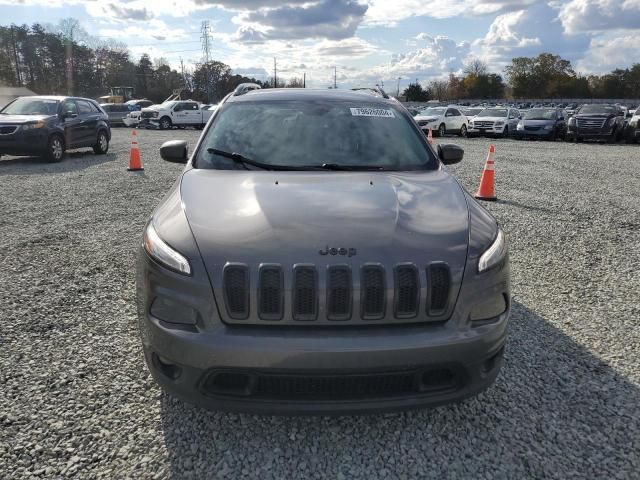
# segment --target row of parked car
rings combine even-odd
[[[559,107],[538,107],[522,110],[511,106],[475,107],[468,107],[452,105],[428,107],[421,110],[412,112],[417,123],[425,133],[431,130],[434,135],[441,136],[452,134],[468,137],[479,136],[513,137],[519,139],[542,139],[553,140],[560,139],[570,141],[594,140],[612,142],[624,140],[628,143],[636,143],[640,137],[640,112],[619,105],[597,104],[586,104],[577,107],[573,113]]]
[[[144,100],[133,100],[120,104],[101,104],[101,108],[108,114],[111,126],[143,127],[163,129],[169,129],[173,127],[189,127],[201,128],[205,125],[218,105],[204,104],[191,100],[172,100],[166,101],[161,104],[153,104],[150,100]]]

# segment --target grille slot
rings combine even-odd
[[[429,266],[428,274],[430,289],[430,301],[428,313],[430,315],[438,315],[444,313],[448,305],[448,301],[451,284],[450,272],[448,266],[445,264],[437,263]]]
[[[369,265],[362,268],[361,277],[361,310],[362,318],[366,320],[374,320],[384,318],[386,293],[385,282],[385,274],[384,269],[380,266]]]
[[[474,127],[477,128],[493,128],[494,124],[494,122],[492,121],[481,121],[475,120],[474,123]]]
[[[418,272],[415,266],[411,265],[401,265],[396,267],[395,272],[395,293],[394,308],[396,317],[401,318],[409,318],[417,316],[419,301],[419,283]]]
[[[223,287],[225,302],[228,314],[232,319],[239,320],[247,319],[249,314],[249,279],[247,267],[242,265],[229,265],[225,267],[223,274]]]
[[[327,318],[330,320],[342,321],[349,320],[351,316],[352,298],[352,291],[351,272],[348,266],[333,266],[328,269],[327,276]]]
[[[578,128],[591,129],[601,129],[604,125],[607,119],[595,118],[577,118],[577,124]]]
[[[293,319],[299,321],[314,321],[317,317],[317,274],[314,266],[295,266],[293,276],[293,288],[292,297],[293,306],[292,310],[293,314]]]
[[[351,399],[385,397],[413,393],[417,391],[414,372],[395,372],[381,374],[359,375],[260,375],[257,380],[255,395],[259,397],[268,398],[301,399],[307,398],[332,400],[337,399]]]
[[[258,313],[260,318],[264,320],[281,320],[283,313],[283,280],[281,268],[278,266],[261,266],[259,273],[258,304]]]

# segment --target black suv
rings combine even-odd
[[[612,142],[619,140],[623,136],[625,118],[624,113],[620,108],[614,105],[604,104],[586,104],[581,106],[569,120],[568,125],[567,140],[580,141],[584,139],[590,139],[605,140]]]
[[[108,151],[111,134],[108,116],[95,101],[84,98],[53,96],[30,96],[18,98],[0,110],[0,155],[4,154],[22,156],[42,156],[52,162],[62,161],[66,150],[91,146],[96,154],[104,154]]]

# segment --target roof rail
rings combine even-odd
[[[387,93],[378,85],[376,85],[374,89],[374,87],[359,87],[353,88],[350,90],[355,91],[367,91],[382,97],[386,99],[390,99]]]
[[[236,88],[233,93],[233,96],[238,96],[243,95],[253,90],[261,89],[261,86],[255,83],[240,83]]]

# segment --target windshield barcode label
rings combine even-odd
[[[385,109],[367,108],[350,108],[352,116],[378,117],[395,118],[395,116],[392,110]]]

